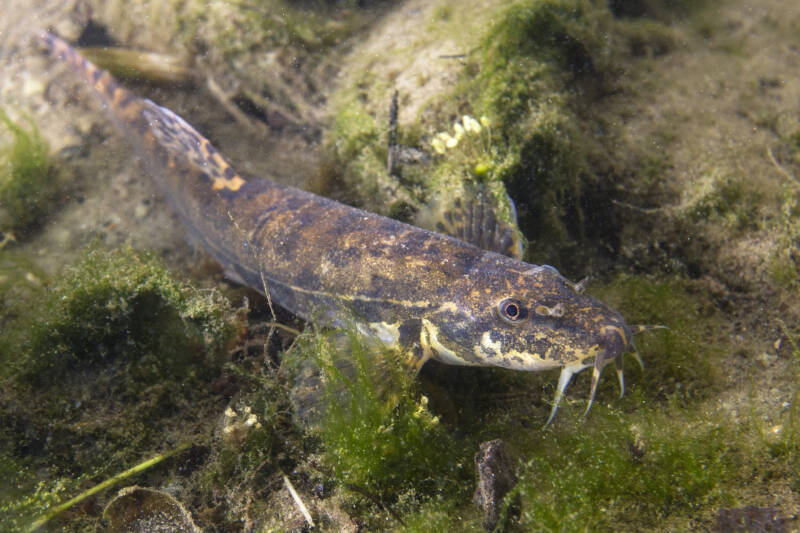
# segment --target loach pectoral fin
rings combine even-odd
[[[452,236],[486,250],[492,251],[518,259],[522,258],[524,250],[524,239],[518,227],[516,211],[512,200],[505,193],[497,194],[484,184],[463,184],[455,188],[440,192],[417,213],[415,222],[418,226]]]
[[[288,367],[292,367],[295,375],[294,384],[290,393],[296,423],[303,427],[313,428],[321,425],[324,421],[329,408],[348,410],[363,402],[377,402],[389,409],[397,405],[401,396],[425,361],[421,358],[391,349],[381,342],[353,331],[335,330],[317,334],[315,345],[307,356],[290,355],[292,361],[284,360]]]

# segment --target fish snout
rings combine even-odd
[[[633,340],[633,335],[631,329],[621,320],[602,325],[598,342],[602,359],[609,362],[619,357],[628,352],[635,351]]]

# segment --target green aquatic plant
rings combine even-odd
[[[0,248],[0,330],[9,333],[8,325],[13,321],[15,317],[25,313],[29,303],[41,297],[46,287],[48,276],[27,256],[15,250],[4,250]],[[0,345],[9,341],[10,335],[0,336]]]
[[[585,239],[580,199],[583,193],[583,180],[591,178],[587,147],[575,126],[579,122],[573,111],[571,87],[579,83],[597,83],[608,60],[609,44],[603,41],[600,28],[610,29],[609,13],[586,2],[561,0],[515,2],[503,11],[483,38],[475,75],[467,71],[461,89],[475,111],[491,120],[497,152],[493,164],[495,177],[502,181],[516,202],[527,207],[520,211],[520,227],[531,239],[532,253],[554,264],[566,263],[571,252],[567,244]],[[548,235],[547,240],[537,240],[536,235]]]
[[[585,181],[593,186],[595,177],[587,156],[594,148],[578,133],[574,88],[600,83],[612,48],[605,36],[611,31],[613,20],[608,10],[591,3],[575,0],[516,1],[490,11],[492,23],[476,28],[467,44],[462,36],[455,40],[472,52],[465,55],[458,81],[453,88],[432,95],[408,93],[399,95],[400,111],[405,100],[429,99],[412,122],[398,129],[397,147],[420,157],[392,165],[391,175],[386,171],[390,121],[383,110],[388,109],[393,80],[370,71],[345,84],[332,99],[334,127],[326,137],[326,146],[332,157],[336,186],[345,188],[344,196],[350,202],[374,212],[397,217],[433,229],[452,206],[442,204],[442,198],[459,198],[468,206],[489,196],[489,208],[499,221],[532,238],[533,250],[528,259],[562,265],[589,248],[579,245],[605,229],[594,223],[586,230],[582,208]],[[486,118],[491,124],[491,138],[484,132],[475,135],[464,126],[464,115]],[[449,20],[435,29],[443,40],[454,38],[446,31],[464,31]],[[520,208],[518,225],[508,193]]]
[[[759,213],[758,208],[764,203],[765,195],[761,189],[745,177],[734,175],[723,175],[716,169],[707,175],[699,177],[696,181],[693,197],[686,206],[687,216],[695,222],[720,222],[734,231],[751,230],[755,228]]]
[[[727,345],[710,341],[706,332],[721,318],[716,315],[712,297],[704,293],[689,282],[678,277],[659,280],[650,280],[639,276],[621,275],[606,285],[592,290],[593,294],[615,308],[624,310],[626,321],[630,324],[642,324],[663,325],[670,329],[643,332],[636,336],[636,343],[644,362],[644,372],[628,381],[629,389],[633,391],[639,389],[652,400],[670,400],[683,405],[709,396],[719,388],[720,380],[719,364]],[[614,384],[607,381],[604,385],[609,388]]]
[[[455,504],[454,499],[434,498],[420,506],[412,512],[403,515],[404,524],[396,530],[403,533],[424,533],[440,531],[457,531],[465,533],[480,533],[485,531],[480,522],[480,518],[477,508],[465,507],[460,507]]]
[[[404,508],[413,509],[421,502],[435,496],[451,496],[461,494],[467,472],[463,459],[465,450],[428,408],[428,398],[415,393],[411,377],[393,355],[377,352],[374,346],[354,333],[347,333],[347,355],[340,353],[341,333],[322,334],[316,333],[310,338],[300,339],[295,357],[311,357],[320,368],[322,383],[322,415],[318,428],[313,431],[319,436],[327,466],[337,481],[354,494],[372,495],[384,504],[391,505],[399,498],[405,501]]]
[[[34,123],[29,120],[29,130],[12,120],[4,110],[0,109],[0,122],[12,136],[11,144],[0,148],[0,232],[8,232],[12,231],[23,234],[41,222],[46,213],[52,206],[56,194],[57,172],[49,157],[49,147]]]
[[[780,197],[780,203],[778,221],[781,230],[779,238],[779,246],[775,246],[770,257],[770,275],[773,281],[781,285],[797,289],[800,284],[800,178],[782,166],[778,162],[770,150],[768,154],[776,168],[785,179]],[[795,164],[800,163],[800,132],[792,135],[788,143],[792,153],[792,159]]]
[[[5,482],[0,485],[0,530],[12,533],[19,533],[30,530],[30,525],[61,503],[81,491],[86,483],[91,483],[94,472],[70,477],[59,477],[55,478],[43,476],[41,471],[31,465],[30,461],[17,458],[5,451],[0,451],[0,474]],[[77,526],[79,521],[73,522]],[[88,523],[81,524],[88,527]]]
[[[0,437],[0,456],[26,473],[22,492],[6,495],[5,506],[22,505],[20,512],[52,500],[52,493],[62,500],[83,490],[87,482],[97,482],[164,447],[164,442],[196,438],[200,443],[207,439],[207,431],[198,426],[196,415],[211,420],[221,411],[210,383],[218,377],[229,348],[241,329],[239,314],[217,290],[201,290],[175,278],[153,256],[127,248],[110,252],[93,247],[76,263],[59,276],[26,307],[19,306],[3,326],[15,334],[4,335],[0,347],[0,416],[4,425]],[[49,481],[38,486],[43,472]],[[187,406],[193,407],[187,419]]]
[[[157,377],[161,371],[178,371],[191,362],[209,362],[216,366],[236,332],[234,314],[224,297],[215,290],[198,290],[176,279],[151,255],[125,248],[109,252],[98,249],[88,251],[78,265],[70,268],[49,290],[45,301],[29,317],[26,354],[8,362],[8,367],[33,382],[45,381],[66,371],[90,368],[113,361],[123,361],[141,372]]]
[[[737,478],[743,457],[735,451],[734,428],[718,426],[715,422],[669,413],[651,411],[636,424],[605,413],[593,413],[593,420],[579,431],[569,428],[541,438],[526,446],[533,452],[520,470],[520,483],[507,499],[520,498],[519,516],[514,518],[524,529],[534,528],[538,531],[587,531],[614,530],[625,524],[636,530],[655,529],[665,516],[684,514],[703,506],[726,501],[728,497],[726,483]]]

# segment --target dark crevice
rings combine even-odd
[[[109,34],[106,27],[90,20],[86,26],[75,44],[78,48],[99,47],[112,47],[117,45],[116,43]]]

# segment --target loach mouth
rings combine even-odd
[[[589,412],[593,403],[598,387],[601,374],[605,366],[613,360],[615,364],[620,387],[620,397],[624,396],[625,391],[623,357],[625,353],[631,353],[643,369],[643,364],[634,343],[632,330],[624,321],[620,315],[601,327],[598,342],[600,349],[596,356],[593,364],[586,365],[582,364],[574,364],[563,367],[559,377],[559,381],[550,416],[545,424],[545,428],[552,422],[563,394],[573,375],[591,366],[593,371],[589,400],[584,416]]]

